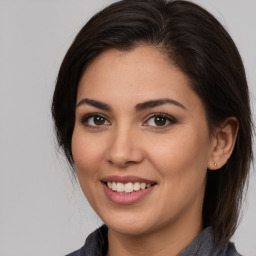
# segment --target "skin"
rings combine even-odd
[[[189,79],[163,56],[158,49],[147,46],[141,46],[127,52],[112,49],[104,52],[93,61],[83,74],[78,87],[77,100],[76,118],[72,141],[72,151],[79,181],[82,189],[89,202],[97,214],[109,228],[109,248],[108,255],[176,255],[186,247],[202,230],[202,209],[207,169],[217,169],[226,162],[232,151],[236,133],[236,120],[232,119],[225,124],[215,136],[210,135],[206,119],[205,109],[201,100],[191,88]],[[101,180],[105,177],[111,175],[125,176],[131,175],[155,181],[157,184],[149,194],[137,202],[129,205],[115,204],[106,197]],[[165,103],[159,106],[136,110],[136,105],[151,100],[167,98],[174,100],[180,104]],[[156,113],[164,113],[171,117],[171,121],[165,120],[165,125],[159,125],[152,116]],[[112,111],[83,102],[83,99],[91,99],[108,105]],[[86,114],[100,113],[103,118],[100,123],[95,123],[94,117],[85,118]],[[216,161],[219,167],[213,166]]]

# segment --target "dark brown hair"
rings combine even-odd
[[[75,119],[75,111],[78,83],[85,69],[99,54],[110,48],[128,51],[139,45],[151,45],[157,47],[178,67],[190,78],[192,87],[204,103],[210,132],[227,118],[233,116],[239,120],[239,130],[237,140],[232,154],[226,165],[217,171],[208,171],[203,211],[203,226],[213,226],[216,238],[221,242],[227,242],[236,229],[242,197],[252,158],[252,124],[246,76],[240,55],[232,39],[220,23],[207,11],[195,4],[187,1],[143,0],[123,0],[109,6],[98,13],[81,29],[68,51],[61,65],[58,76],[52,104],[52,114],[55,124],[58,144],[63,150],[70,164],[74,166],[71,148],[71,142]]]

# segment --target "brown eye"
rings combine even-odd
[[[177,123],[176,119],[175,119],[169,115],[163,113],[159,113],[152,116],[142,125],[146,126],[150,126],[156,128],[165,128],[170,126],[176,123]]]
[[[82,123],[87,126],[90,127],[96,128],[100,126],[106,126],[110,125],[110,122],[104,117],[98,114],[90,114],[85,116],[81,119],[81,121]]]
[[[165,125],[167,121],[165,117],[162,117],[158,116],[160,117],[155,117],[154,119],[154,123],[158,126],[164,126]]]
[[[103,125],[105,124],[105,118],[104,118],[100,116],[97,116],[93,118],[93,121],[95,125],[100,125],[98,126]]]

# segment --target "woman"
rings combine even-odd
[[[97,14],[81,29],[67,53],[60,68],[53,99],[52,110],[58,141],[79,180],[82,189],[90,204],[105,224],[88,237],[84,246],[71,255],[238,255],[234,245],[229,241],[236,229],[242,195],[252,158],[252,125],[247,84],[243,64],[235,44],[220,23],[210,14],[196,4],[186,1],[142,0],[125,0],[114,3]]]

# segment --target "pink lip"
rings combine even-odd
[[[102,183],[104,190],[105,194],[109,200],[117,204],[125,205],[129,205],[134,203],[140,200],[148,195],[155,187],[155,185],[152,186],[146,189],[141,190],[132,192],[131,193],[117,192],[112,191],[105,183]]]
[[[107,176],[109,177],[105,177],[100,181],[104,182],[108,182],[108,181],[113,182],[117,182],[126,183],[131,182],[135,183],[133,182],[138,182],[143,183],[143,182],[147,184],[154,184],[157,182],[150,180],[134,176]]]

